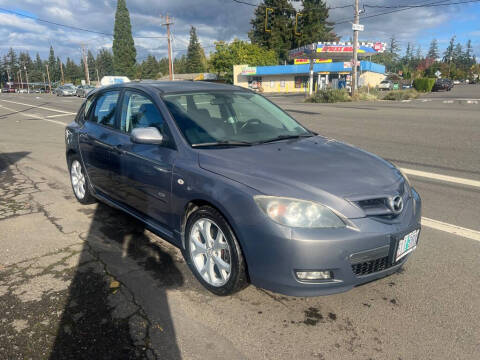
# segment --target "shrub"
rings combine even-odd
[[[413,85],[416,90],[422,92],[431,92],[432,89],[435,83],[435,79],[433,78],[419,78],[414,80]]]
[[[318,91],[315,95],[311,97],[306,99],[306,102],[319,103],[325,103],[346,102],[352,101],[352,100],[348,92],[344,89],[329,89],[323,90]]]
[[[412,89],[408,89],[410,90],[401,90],[391,91],[386,94],[383,98],[383,100],[392,100],[396,101],[413,99],[418,98],[419,94],[416,90]]]

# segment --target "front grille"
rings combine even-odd
[[[354,264],[352,266],[352,270],[354,274],[358,276],[371,274],[380,271],[387,269],[389,267],[388,262],[388,256],[380,258],[379,258],[365,262]]]

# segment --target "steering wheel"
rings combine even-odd
[[[245,122],[240,128],[240,130],[242,130],[248,126],[253,124],[257,124],[258,125],[262,124],[262,123],[259,119],[253,118],[246,121]]]

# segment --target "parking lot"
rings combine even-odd
[[[349,292],[325,297],[295,298],[269,292],[252,286],[232,296],[217,297],[204,290],[190,272],[179,251],[148,231],[136,220],[103,204],[82,206],[73,197],[65,159],[64,126],[72,121],[82,100],[75,97],[57,97],[47,94],[0,94],[0,265],[0,358],[11,359],[47,358],[56,359],[77,358],[244,359],[475,359],[480,352],[480,136],[480,85],[459,85],[450,92],[436,93],[406,102],[357,102],[338,104],[306,104],[297,96],[271,96],[272,100],[314,132],[355,145],[384,157],[404,169],[423,199],[423,226],[418,247],[402,271],[384,279],[355,288]]]

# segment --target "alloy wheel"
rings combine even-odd
[[[232,266],[232,261],[230,247],[226,239],[224,234],[217,224],[210,219],[204,218],[200,218],[195,222],[191,228],[189,236],[189,243],[190,255],[195,268],[205,281],[212,286],[219,287],[225,285],[230,278]]]
[[[74,160],[71,165],[70,176],[71,174],[71,180],[74,191],[76,195],[79,199],[83,199],[85,196],[86,190],[85,185],[86,187],[86,182],[84,173],[83,173],[81,164],[78,160]]]

